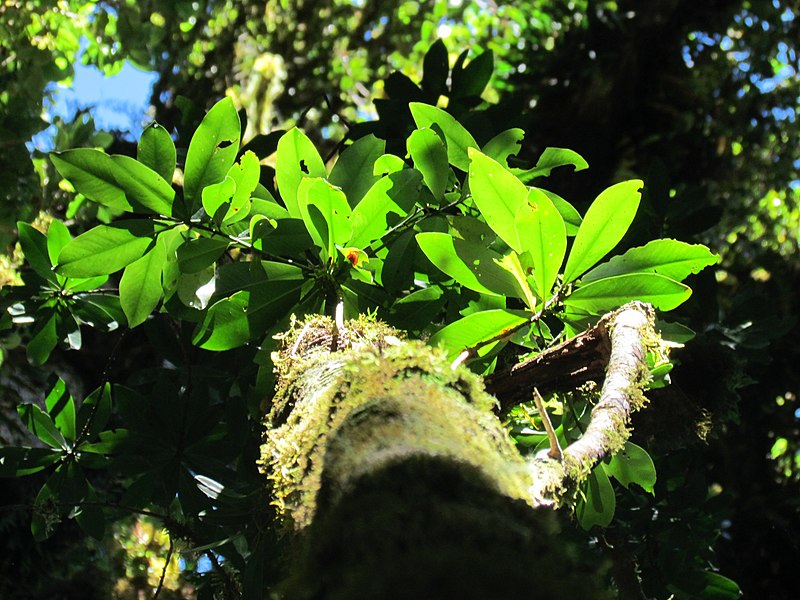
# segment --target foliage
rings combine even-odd
[[[31,332],[25,343],[32,364],[45,364],[58,349],[80,350],[87,329],[118,336],[98,389],[77,402],[61,378],[54,380],[43,405],[22,403],[18,414],[38,444],[1,448],[3,475],[49,474],[35,500],[31,529],[35,539],[49,538],[64,519],[74,519],[88,535],[101,539],[106,525],[124,510],[159,517],[182,553],[209,556],[219,567],[204,579],[207,592],[217,585],[257,598],[272,569],[273,541],[261,531],[271,517],[252,455],[259,441],[259,404],[270,392],[274,337],[295,315],[333,313],[342,304],[345,318],[373,312],[422,336],[481,373],[491,373],[502,350],[511,345],[522,358],[579,333],[597,317],[633,299],[642,299],[667,312],[684,302],[692,292],[681,280],[718,260],[708,249],[667,239],[634,248],[603,263],[625,235],[639,207],[643,183],[639,179],[618,183],[601,192],[583,216],[561,197],[523,181],[539,184],[556,167],[587,165],[575,152],[549,148],[529,170],[508,165],[521,136],[503,131],[482,146],[448,111],[420,102],[408,104],[414,124],[398,154],[385,153],[392,142],[367,134],[345,147],[330,170],[311,141],[296,127],[281,135],[276,145],[274,182],[257,155],[241,145],[241,120],[231,99],[223,99],[203,117],[184,155],[159,124],[145,129],[135,159],[88,148],[53,153],[52,163],[77,192],[115,216],[74,237],[60,220],[52,220],[46,234],[21,221],[18,228],[26,265],[22,286],[5,288],[2,299],[15,329]],[[610,524],[615,503],[609,475],[627,487],[633,482],[652,493],[656,470],[645,451],[630,443],[622,454],[596,469],[575,512],[584,529]],[[579,436],[588,412],[586,398],[553,399],[558,434],[566,441]],[[135,369],[111,374],[112,360],[127,349],[126,331],[145,328],[147,355]],[[422,81],[467,102],[485,85],[447,89],[448,66]],[[516,435],[524,448],[543,443],[543,435],[518,426]],[[488,54],[455,66],[466,73]],[[430,65],[443,46],[435,44],[425,60]],[[530,416],[511,416],[520,425]]]

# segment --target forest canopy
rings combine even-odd
[[[631,2],[326,2],[9,0],[0,7],[0,282],[0,382],[0,475],[4,476],[0,596],[12,598],[81,597],[259,597],[285,587],[288,551],[272,492],[259,469],[264,419],[286,379],[272,352],[312,315],[328,315],[336,327],[368,316],[441,350],[448,361],[479,376],[504,409],[496,417],[521,457],[555,448],[550,426],[564,448],[584,434],[598,392],[541,386],[543,405],[509,393],[501,375],[517,364],[549,365],[555,347],[602,334],[597,323],[631,300],[654,305],[662,346],[649,346],[647,404],[631,418],[631,436],[581,481],[550,532],[556,546],[616,597],[792,598],[800,493],[800,415],[796,349],[800,227],[799,4],[791,0]],[[156,75],[142,134],[98,129],[90,106],[69,117],[50,117],[47,108],[57,87],[69,85],[79,61],[112,76],[127,63]],[[43,153],[30,140],[50,131],[53,152]]]

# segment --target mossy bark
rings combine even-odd
[[[453,369],[444,354],[419,342],[401,340],[402,335],[380,323],[362,319],[337,327],[331,320],[318,316],[288,331],[276,360],[280,386],[267,418],[261,465],[272,482],[274,503],[288,530],[302,543],[288,594],[293,597],[334,598],[382,597],[485,598],[531,589],[533,597],[602,597],[592,575],[602,568],[581,566],[582,577],[573,576],[578,565],[569,550],[554,541],[552,512],[533,509],[558,503],[569,483],[579,480],[605,453],[617,450],[627,437],[627,413],[644,402],[640,390],[646,376],[645,347],[654,338],[650,311],[634,306],[621,318],[604,320],[601,335],[611,347],[608,375],[584,443],[567,447],[559,459],[543,456],[527,460],[519,454],[496,414],[497,400],[484,391],[482,380],[462,366]]]

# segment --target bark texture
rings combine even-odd
[[[380,323],[362,319],[337,327],[329,318],[315,317],[290,329],[276,358],[279,386],[267,418],[261,465],[271,481],[274,503],[287,528],[300,542],[288,596],[301,598],[416,597],[489,597],[530,587],[532,568],[539,574],[533,597],[603,597],[593,575],[603,567],[581,565],[566,544],[554,542],[554,513],[532,509],[558,504],[601,458],[621,448],[628,436],[627,421],[631,411],[644,405],[642,389],[647,379],[646,349],[656,347],[651,308],[635,303],[607,316],[578,340],[553,350],[537,364],[549,364],[547,371],[558,370],[559,361],[566,361],[568,373],[576,370],[570,347],[582,356],[608,357],[605,379],[586,434],[553,459],[544,453],[530,459],[520,455],[497,416],[498,400],[485,392],[482,380],[461,365],[454,370],[444,354],[419,342],[404,341],[400,333]],[[490,380],[494,390],[517,389],[511,397],[528,400],[537,381],[530,376],[538,367],[523,366]]]

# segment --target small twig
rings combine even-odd
[[[153,596],[153,600],[157,600],[163,587],[166,575],[172,556],[174,549],[174,544],[173,540],[171,536],[169,536],[169,546],[164,567],[163,567],[162,571],[157,588],[155,590]]]
[[[533,399],[541,418],[548,437],[550,448],[548,452],[548,457],[561,461],[563,457],[561,448],[553,426],[548,414],[542,398],[537,388],[534,387],[533,394]]]

